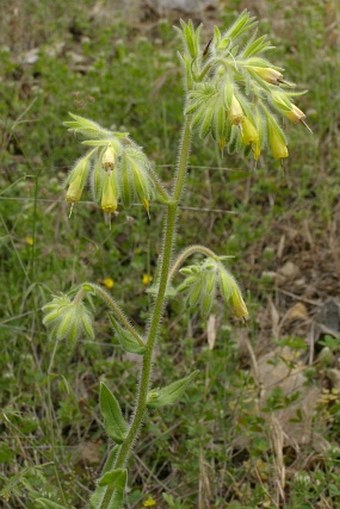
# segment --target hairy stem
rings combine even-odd
[[[168,283],[170,283],[172,279],[181,267],[187,258],[196,253],[201,254],[209,258],[213,258],[214,260],[218,260],[218,256],[210,249],[202,245],[192,245],[184,249],[178,256],[171,268],[168,279]]]
[[[179,156],[176,176],[174,184],[172,198],[167,207],[167,212],[163,245],[159,286],[151,316],[151,321],[147,339],[146,350],[143,359],[139,388],[135,410],[126,439],[121,446],[115,464],[115,468],[120,468],[124,466],[127,460],[133,446],[143,420],[146,409],[147,394],[149,390],[152,371],[152,360],[161,318],[165,304],[165,297],[171,263],[171,257],[175,239],[175,229],[179,199],[180,199],[184,183],[191,143],[191,131],[189,119],[186,116],[179,151]],[[102,503],[99,509],[107,509],[114,494],[114,489],[108,486]]]

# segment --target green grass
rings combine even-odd
[[[37,2],[30,13],[24,9],[15,20],[18,30],[11,30],[7,13],[2,25],[0,110],[2,163],[0,204],[1,244],[1,398],[0,489],[5,509],[35,509],[37,494],[83,507],[95,480],[107,442],[99,417],[98,397],[99,379],[105,379],[131,413],[136,380],[136,360],[126,357],[113,340],[104,309],[96,302],[96,342],[82,340],[76,345],[58,344],[52,364],[54,346],[41,322],[41,308],[53,292],[69,290],[72,285],[88,280],[100,283],[106,276],[115,279],[112,292],[138,324],[143,324],[150,300],[141,281],[143,273],[153,273],[159,252],[162,206],[153,206],[150,223],[141,209],[133,209],[133,220],[122,211],[109,231],[95,205],[77,206],[70,221],[63,197],[63,183],[68,169],[79,154],[78,145],[61,125],[69,110],[95,119],[104,125],[127,129],[146,151],[166,180],[171,180],[182,110],[180,69],[176,56],[179,42],[166,19],[136,27],[119,20],[99,26],[89,18],[88,8],[66,3]],[[310,91],[300,99],[314,133],[313,137],[300,127],[289,127],[290,155],[285,172],[268,155],[257,170],[233,155],[222,158],[206,142],[195,141],[184,204],[203,210],[182,210],[178,247],[202,239],[216,251],[236,255],[231,265],[245,291],[252,316],[247,334],[258,359],[277,345],[270,316],[270,299],[281,316],[297,301],[280,293],[273,282],[262,277],[264,272],[275,271],[290,259],[301,266],[304,279],[301,296],[312,283],[316,289],[306,299],[321,302],[336,294],[334,262],[335,208],[339,193],[336,154],[336,114],[337,96],[335,48],[332,43],[331,3],[269,2],[260,29],[269,31],[276,48],[276,60],[286,68],[289,78]],[[256,401],[260,390],[237,323],[232,323],[227,311],[219,303],[217,337],[214,349],[208,349],[206,323],[183,312],[180,302],[170,301],[162,328],[162,339],[156,361],[156,383],[170,382],[198,368],[201,374],[182,403],[169,410],[151,412],[132,458],[128,508],[139,508],[150,493],[159,507],[196,508],[335,508],[339,498],[336,439],[338,405],[331,398],[322,400],[313,415],[313,430],[330,448],[308,442],[297,451],[290,445],[282,450],[286,472],[285,501],[279,505],[275,473],[277,458],[271,439],[273,431],[270,418],[278,409],[293,404],[275,388],[267,400],[264,413],[257,412]],[[316,357],[313,365],[305,367],[309,387],[331,388],[327,372],[335,367],[336,344],[330,342],[331,359],[324,364]],[[291,368],[306,360],[307,331],[297,332],[292,325],[279,333],[298,354]],[[22,53],[39,46],[38,60],[32,64],[19,64]],[[218,14],[223,24],[233,20],[236,12],[226,9]],[[278,245],[285,234],[283,257],[277,257]],[[307,302],[308,317],[313,318],[317,309]],[[63,43],[56,56],[51,55],[51,47]],[[34,30],[30,39],[23,26]]]

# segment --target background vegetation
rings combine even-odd
[[[196,139],[178,236],[178,246],[202,239],[220,254],[234,254],[231,266],[243,287],[252,316],[247,329],[232,321],[222,303],[207,323],[187,313],[180,301],[170,301],[163,324],[162,340],[156,356],[156,384],[168,383],[198,367],[201,375],[181,404],[148,417],[131,462],[133,474],[127,507],[213,508],[335,508],[340,501],[337,435],[339,428],[339,334],[337,225],[339,186],[336,157],[338,82],[336,78],[336,13],[333,1],[220,1],[219,7],[194,18],[204,22],[204,36],[208,42],[213,24],[226,26],[244,6],[260,17],[262,33],[268,31],[275,46],[275,60],[287,69],[287,77],[310,91],[299,101],[315,134],[311,136],[301,127],[289,127],[290,155],[284,170],[268,155],[257,168],[231,155],[222,157],[207,144]],[[129,414],[136,381],[136,359],[123,353],[113,339],[104,310],[97,307],[97,341],[80,340],[77,346],[63,343],[56,349],[41,323],[41,308],[53,292],[69,290],[72,285],[87,280],[106,285],[137,323],[142,324],[151,298],[146,291],[159,253],[163,207],[153,206],[150,223],[142,210],[136,207],[131,216],[122,211],[114,218],[111,232],[93,203],[76,207],[70,221],[63,197],[63,183],[68,169],[78,155],[79,146],[61,125],[68,111],[93,118],[103,125],[126,129],[142,145],[164,178],[171,181],[182,112],[180,68],[176,53],[180,43],[172,27],[179,17],[175,12],[164,18],[137,2],[119,2],[14,0],[3,9],[0,29],[1,259],[1,406],[0,481],[1,507],[34,509],[37,494],[83,507],[96,478],[106,446],[98,405],[98,379],[104,379],[124,403]]]

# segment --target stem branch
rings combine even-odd
[[[187,258],[193,254],[198,253],[203,255],[209,258],[214,258],[212,259],[217,260],[220,258],[212,250],[202,245],[192,245],[184,249],[178,256],[171,268],[168,279],[168,285],[172,279],[181,267]]]
[[[135,338],[141,346],[145,346],[144,342],[133,325],[130,322],[121,308],[117,303],[101,286],[91,283],[84,283],[75,298],[76,299],[80,293],[83,297],[85,291],[92,291],[98,297],[112,310],[116,317],[121,323]]]

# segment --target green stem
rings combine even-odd
[[[115,464],[115,468],[122,468],[125,464],[130,453],[143,420],[146,409],[146,402],[151,380],[153,354],[161,319],[165,304],[165,297],[171,263],[171,259],[175,238],[175,229],[179,199],[180,199],[183,188],[186,172],[191,143],[191,131],[189,119],[186,116],[185,120],[179,152],[179,156],[176,176],[173,189],[172,200],[168,203],[163,246],[160,277],[158,290],[151,316],[151,322],[148,334],[146,350],[143,359],[140,382],[135,411],[129,429],[127,436],[120,448]],[[99,509],[107,509],[114,494],[115,489],[108,486],[102,503]]]

